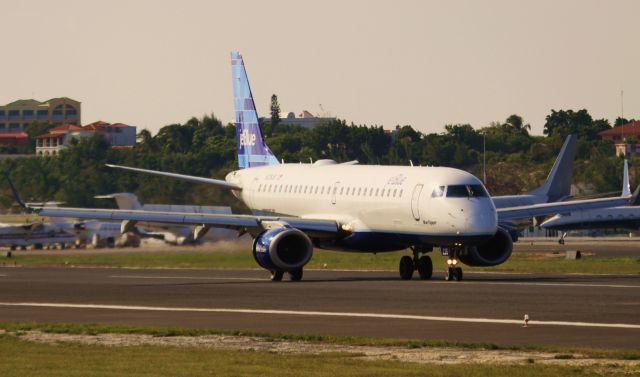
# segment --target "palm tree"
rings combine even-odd
[[[524,131],[527,132],[527,130],[531,130],[531,128],[530,124],[524,124],[523,118],[520,116],[516,114],[512,114],[506,119],[505,124],[507,126],[511,127],[516,130],[520,131]]]

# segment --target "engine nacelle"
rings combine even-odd
[[[469,247],[459,256],[460,261],[470,266],[494,266],[504,263],[511,255],[513,247],[513,241],[508,231],[503,228],[499,227],[495,235],[488,241],[481,245]]]
[[[284,227],[268,230],[257,237],[254,242],[253,251],[254,258],[259,265],[267,270],[289,272],[301,268],[308,263],[312,256],[313,250],[312,242],[306,234],[298,229],[292,228],[288,226]]]

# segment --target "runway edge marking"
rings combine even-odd
[[[364,313],[336,312],[306,311],[260,309],[205,308],[185,307],[165,307],[143,306],[115,305],[87,304],[55,303],[20,302],[13,303],[9,302],[0,302],[0,306],[15,307],[43,307],[50,308],[83,309],[123,310],[144,311],[189,312],[231,313],[248,314],[283,315],[312,316],[339,317],[385,319],[414,320],[471,323],[506,324],[522,325],[522,320],[479,318],[431,316],[414,315],[392,314]],[[558,321],[545,321],[531,320],[528,325],[564,326],[585,327],[621,328],[628,329],[640,329],[640,324],[602,323]]]

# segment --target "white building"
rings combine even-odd
[[[46,134],[40,135],[36,137],[36,155],[41,156],[51,156],[59,154],[60,151],[70,146],[73,139],[80,140],[91,137],[96,133],[102,134],[109,143],[114,147],[133,147],[136,142],[136,127],[130,126],[122,123],[110,124],[102,121],[98,121],[82,127],[69,124],[58,126],[53,128]]]
[[[279,125],[298,125],[302,126],[306,128],[313,128],[321,124],[326,124],[331,122],[335,120],[335,117],[321,117],[315,116],[308,111],[304,110],[297,117],[293,112],[289,112],[285,118],[281,118]],[[272,119],[268,118],[265,118],[264,121],[270,123]]]

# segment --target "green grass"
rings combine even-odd
[[[175,268],[256,268],[257,266],[249,251],[243,252],[210,252],[181,249],[185,251],[141,252],[117,252],[113,254],[83,255],[74,250],[73,254],[29,254],[29,252],[16,254],[11,258],[0,259],[0,265],[58,265],[154,268],[166,267]],[[466,270],[524,272],[561,273],[633,274],[640,274],[640,257],[598,257],[586,256],[579,260],[565,260],[563,254],[546,254],[515,252],[511,258],[502,265],[486,268],[465,267]],[[370,254],[366,253],[345,253],[326,251],[316,251],[307,268],[316,268],[396,271],[400,256],[411,254],[406,252]],[[446,260],[437,251],[430,254],[433,260],[435,271],[444,270]]]
[[[401,376],[592,376],[602,375],[590,368],[576,367],[545,366],[536,364],[521,365],[437,365],[419,364],[394,361],[364,361],[354,354],[334,353],[317,355],[301,354],[281,354],[265,351],[215,349],[188,347],[158,346],[109,346],[68,343],[46,344],[24,341],[14,336],[1,336],[0,341],[0,375],[17,377],[26,376],[224,376]],[[634,371],[613,365],[604,367],[607,375],[621,375]]]
[[[352,346],[384,346],[405,347],[410,349],[423,348],[445,348],[526,351],[534,351],[556,353],[558,359],[571,359],[575,353],[594,358],[600,358],[626,360],[640,360],[640,349],[584,348],[537,346],[518,347],[514,346],[501,346],[489,343],[469,343],[439,340],[394,339],[373,337],[310,335],[278,333],[271,333],[251,331],[221,329],[201,328],[142,326],[87,324],[41,323],[0,322],[0,330],[4,330],[9,334],[18,334],[35,330],[47,333],[62,334],[84,334],[88,335],[107,334],[142,334],[157,337],[217,335],[254,337],[270,340],[300,341],[318,343]]]

